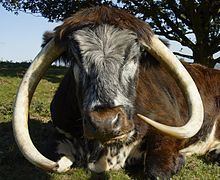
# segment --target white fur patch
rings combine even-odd
[[[123,95],[118,91],[117,90],[117,95],[114,99],[114,105],[117,106],[124,105],[124,104],[132,106],[131,105],[131,104],[130,100]]]
[[[88,167],[90,170],[98,173],[111,170],[118,170],[124,167],[125,163],[126,160],[130,153],[140,142],[141,141],[136,141],[127,146],[125,145],[123,145],[123,146],[115,156],[112,156],[111,153],[112,149],[109,147],[107,151],[107,155],[101,157],[97,162],[93,163],[89,163],[88,166]]]
[[[65,156],[64,156],[57,162],[59,166],[59,169],[58,167],[57,172],[61,173],[64,172],[68,171],[71,167],[72,163],[72,161]]]
[[[90,170],[99,173],[105,171],[114,170],[118,170],[124,167],[125,162],[133,146],[127,147],[123,146],[123,148],[121,148],[119,153],[115,156],[112,157],[110,151],[110,149],[108,149],[108,151],[107,155],[100,158],[97,162],[93,163],[89,163],[88,166]]]
[[[204,155],[205,153],[214,149],[216,149],[217,146],[220,146],[220,141],[215,138],[216,126],[217,121],[216,121],[211,132],[207,137],[205,141],[200,141],[196,143],[191,145],[188,147],[181,150],[180,149],[180,153],[184,155],[189,156],[193,154]]]
[[[124,68],[122,74],[122,82],[123,84],[127,84],[130,78],[133,79],[135,74],[136,74],[137,69],[138,67],[138,63],[136,63],[133,61],[129,61],[128,63],[124,65]]]

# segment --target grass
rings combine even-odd
[[[75,179],[79,180],[94,179],[108,179],[117,180],[140,179],[144,179],[140,175],[136,176],[135,174],[129,174],[123,170],[119,171],[111,171],[101,175],[101,176],[94,174],[84,169],[73,169],[66,173],[61,174],[44,172],[31,164],[24,158],[18,149],[13,137],[13,134],[11,124],[13,108],[12,108],[17,89],[23,75],[29,64],[25,63],[18,64],[7,63],[0,62],[0,180],[22,179],[43,180],[47,179],[64,180]],[[52,99],[54,93],[66,70],[65,68],[51,67],[45,76],[41,81],[34,95],[30,111],[30,120],[29,124],[30,128],[30,133],[33,141],[37,148],[41,151],[46,142],[46,139],[52,131],[52,126],[50,119],[49,105]],[[208,163],[202,158],[194,156],[187,159],[186,164],[182,170],[171,179],[178,180],[200,179],[209,180],[220,179],[220,167],[214,164]]]

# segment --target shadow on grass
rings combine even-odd
[[[23,78],[24,75],[26,71],[30,65],[30,63],[16,63],[4,62],[0,62],[0,76],[3,77],[12,77]],[[64,75],[67,69],[68,68],[62,67],[51,66],[46,73],[46,75],[42,78],[48,81],[53,83],[57,83],[61,82],[62,76],[63,75]]]
[[[212,157],[213,156],[216,154],[212,154],[208,153],[202,156],[198,156],[196,157],[204,163],[208,165],[215,165],[220,166],[220,157],[218,156],[214,157],[216,158]]]
[[[37,168],[26,160],[21,153],[16,144],[13,135],[11,122],[3,122],[1,123],[0,124],[0,179],[9,180],[16,179],[30,179],[34,180],[45,179],[50,179],[50,174],[43,171]],[[32,136],[33,141],[37,148],[41,151],[46,142],[44,140],[50,133],[52,128],[51,123],[47,123],[43,124],[39,121],[35,120],[30,120],[29,122],[30,128],[30,133]]]

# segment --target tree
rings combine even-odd
[[[193,56],[186,56],[176,52],[176,54],[181,56],[193,59],[195,63],[199,63],[213,68],[216,63],[220,63],[220,58],[213,59],[215,58],[212,56],[220,50],[220,0],[154,0],[142,1],[124,0],[125,4],[124,7],[136,13],[140,17],[144,20],[150,19],[150,24],[155,30],[158,35],[162,35],[171,40],[179,41],[183,45],[188,47],[193,51]],[[194,35],[195,39],[189,39],[189,34]]]
[[[193,59],[195,63],[199,63],[213,68],[216,63],[220,63],[220,57],[214,59],[213,55],[220,50],[220,0],[137,0],[118,0],[116,1],[104,0],[37,0],[33,1],[21,0],[6,1],[0,0],[0,3],[8,10],[17,13],[20,11],[40,15],[49,19],[49,21],[55,21],[62,20],[82,8],[105,4],[129,10],[131,13],[148,22],[154,30],[156,34],[164,36],[169,39],[180,42],[183,46],[187,46],[192,50],[193,54],[192,56],[182,54],[178,52],[175,52],[176,55]],[[195,38],[189,38],[193,36]]]

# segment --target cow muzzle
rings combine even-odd
[[[102,142],[104,142],[108,141],[112,139],[117,139],[117,137],[125,137],[127,133],[131,131],[134,127],[132,120],[129,120],[127,115],[123,107],[121,106],[116,106],[118,107],[108,108],[97,108],[95,111],[87,112],[85,117],[84,120],[84,136],[89,139],[96,139]]]

